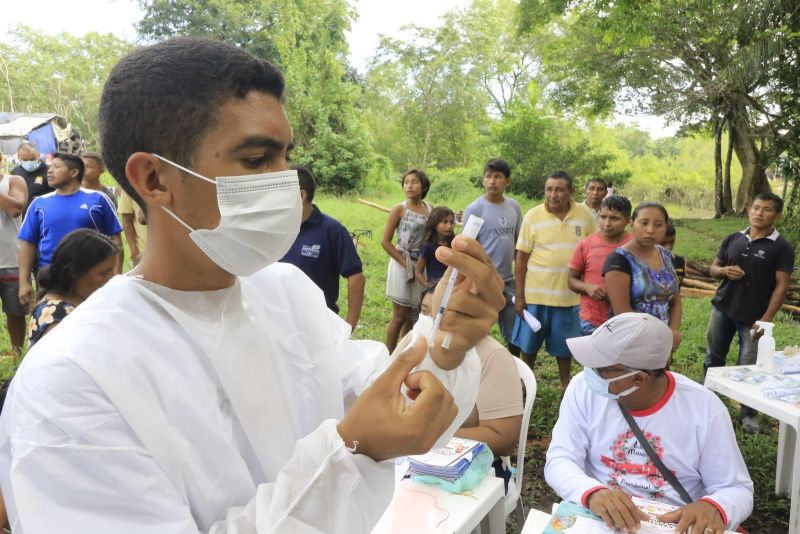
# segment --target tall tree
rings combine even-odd
[[[469,165],[478,125],[487,123],[484,95],[477,89],[479,82],[464,66],[467,58],[459,35],[451,22],[435,29],[407,25],[408,38],[404,40],[381,37],[379,48],[371,61],[366,80],[370,106],[372,126],[380,150],[390,156],[398,168],[436,166],[443,168]]]
[[[314,168],[323,188],[340,192],[358,188],[374,163],[374,154],[370,148],[365,123],[359,112],[361,89],[351,78],[347,70],[348,45],[345,36],[355,15],[347,0],[327,0],[323,2],[306,0],[139,0],[146,14],[138,26],[140,35],[148,39],[161,39],[181,35],[200,36],[229,41],[281,66],[287,81],[287,108],[294,131],[296,148],[295,159]]]
[[[635,0],[582,0],[571,2],[560,0],[521,0],[522,29],[548,27],[555,39],[545,55],[549,74],[557,81],[556,97],[573,108],[596,113],[608,113],[623,104],[670,118],[685,125],[705,124],[713,127],[717,142],[721,144],[723,127],[728,129],[733,151],[741,165],[742,177],[733,207],[741,212],[758,192],[769,190],[765,169],[783,149],[796,145],[797,132],[785,127],[798,114],[796,77],[790,82],[791,74],[797,75],[798,3],[792,0],[751,0],[744,2],[729,0],[673,0],[669,2],[642,2]],[[724,180],[717,179],[717,213],[727,211]]]
[[[21,26],[11,32],[10,45],[0,45],[0,110],[31,113],[52,112],[63,116],[77,128],[89,147],[97,147],[97,110],[104,82],[113,65],[133,46],[111,34],[90,33],[80,37],[64,34],[54,36],[44,35],[29,27]]]

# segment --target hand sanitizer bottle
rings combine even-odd
[[[774,325],[773,323],[764,321],[757,321],[756,325],[764,330],[764,335],[758,340],[757,358],[756,365],[768,372],[774,372],[774,364],[773,357],[775,349],[775,340],[772,333]]]

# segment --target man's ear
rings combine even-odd
[[[305,190],[301,189],[300,188],[301,201],[302,203],[306,203],[307,201],[307,193]]]
[[[653,375],[644,371],[641,371],[631,377],[635,385],[641,387],[649,381],[653,379]]]
[[[163,206],[169,205],[172,201],[172,194],[162,180],[162,173],[167,165],[153,155],[143,152],[136,152],[129,157],[125,167],[125,172],[129,182],[145,203]]]

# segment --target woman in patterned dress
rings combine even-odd
[[[42,268],[37,275],[38,289],[37,297],[39,300],[33,310],[29,324],[29,348],[57,325],[77,306],[108,281],[113,275],[119,249],[108,237],[94,230],[79,229],[65,236],[56,249],[52,263]]]
[[[612,310],[615,315],[627,312],[638,312],[650,314],[664,321],[673,332],[673,352],[680,344],[681,302],[679,280],[673,266],[671,252],[658,244],[663,240],[669,221],[667,210],[660,204],[653,202],[645,202],[638,205],[632,215],[632,223],[631,232],[634,238],[625,245],[614,250],[607,258],[603,268],[603,273]]]

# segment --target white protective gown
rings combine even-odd
[[[357,395],[389,364],[387,350],[381,343],[349,340],[349,325],[327,310],[322,292],[295,267],[279,262],[229,288],[211,292],[180,292],[131,277],[118,276],[80,306],[30,351],[12,383],[0,422],[0,482],[14,533],[174,533],[369,532],[388,504],[393,490],[393,461],[377,463],[365,456],[347,452],[335,426]],[[427,356],[419,368],[431,369],[452,392],[460,414],[440,441],[448,439],[474,406],[480,369],[477,355],[471,349],[460,368],[444,372]]]

